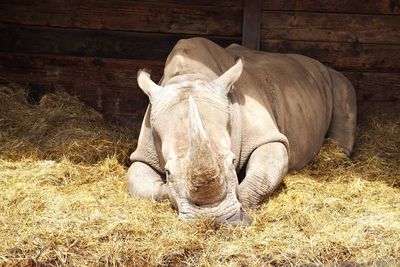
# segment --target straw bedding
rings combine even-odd
[[[174,266],[187,265],[213,266],[218,265],[243,266],[278,265],[349,265],[358,264],[377,265],[400,264],[400,154],[400,120],[395,118],[376,117],[360,125],[355,153],[351,159],[347,158],[333,141],[329,140],[313,162],[302,171],[288,175],[280,189],[256,212],[252,212],[253,223],[249,226],[224,226],[207,219],[190,222],[180,221],[167,202],[160,203],[128,196],[125,178],[128,154],[135,148],[138,129],[127,129],[107,124],[97,112],[61,91],[43,96],[39,104],[30,104],[27,100],[27,90],[14,86],[2,86],[0,93],[0,265],[88,265]]]

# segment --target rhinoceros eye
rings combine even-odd
[[[234,164],[236,160],[236,158],[234,154],[232,152],[231,156],[232,160],[232,164]]]
[[[166,177],[167,181],[168,179],[168,178],[170,175],[170,171],[166,169],[165,171]]]

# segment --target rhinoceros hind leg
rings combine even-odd
[[[287,173],[288,167],[288,154],[285,146],[279,142],[273,142],[261,146],[254,151],[253,152],[250,157],[246,169],[246,174],[244,179],[239,186],[239,200],[244,208],[246,209],[250,208],[255,209],[259,207],[269,195],[271,195],[281,182],[283,178]]]
[[[130,193],[134,196],[138,196],[150,198],[157,200],[162,200],[168,198],[168,190],[167,186],[162,179],[159,174],[147,165],[141,162],[134,162],[130,167],[127,174],[128,186]]]
[[[333,106],[332,117],[330,127],[328,130],[327,137],[332,138],[337,141],[340,146],[344,149],[348,156],[352,151],[355,137],[356,127],[357,106],[356,99],[356,95],[353,87],[349,80],[340,73],[330,69],[333,84],[332,88]]]

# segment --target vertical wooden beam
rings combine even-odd
[[[261,0],[244,0],[243,28],[242,35],[242,45],[250,49],[259,50],[260,44],[261,19],[261,9],[262,5]]]

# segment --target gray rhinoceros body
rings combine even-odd
[[[303,168],[320,149],[326,136],[334,138],[349,154],[353,148],[356,120],[356,97],[353,87],[343,75],[323,65],[316,60],[299,55],[259,52],[246,49],[238,45],[232,45],[224,49],[210,41],[200,38],[179,41],[171,52],[167,60],[160,86],[154,85],[145,73],[139,74],[138,83],[149,96],[151,104],[146,113],[139,138],[137,150],[131,156],[133,163],[128,173],[129,188],[132,194],[160,199],[169,198],[183,218],[195,218],[201,216],[213,216],[222,221],[246,220],[246,216],[241,207],[258,207],[275,189],[289,170]],[[236,172],[245,171],[244,179],[239,182]],[[165,171],[169,175],[168,179],[164,176]]]

